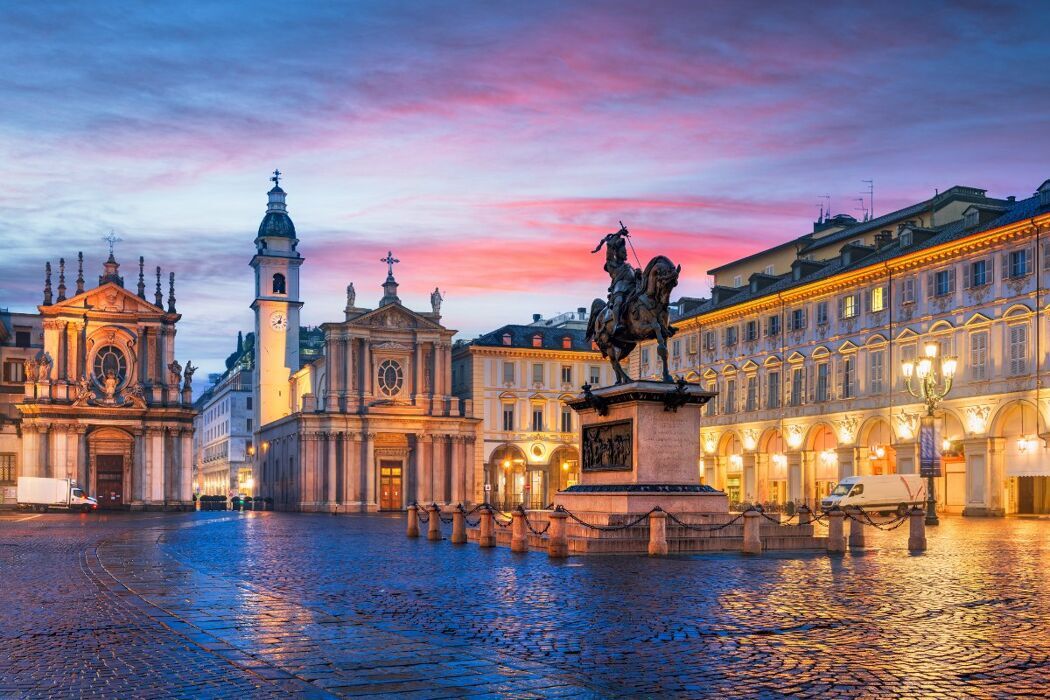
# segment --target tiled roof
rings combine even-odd
[[[480,336],[471,342],[472,345],[494,347],[534,348],[533,337],[539,334],[542,338],[542,344],[541,349],[554,350],[592,351],[591,345],[585,339],[586,332],[582,330],[564,328],[520,325],[506,325],[495,330]],[[562,342],[565,337],[571,338],[571,348],[563,348]],[[504,344],[504,336],[509,334],[511,339],[511,345]]]
[[[1005,226],[1050,211],[1050,206],[1040,206],[1039,197],[1035,196],[1015,202],[1002,201],[1009,209],[1000,216],[976,227],[966,228],[964,221],[960,220],[935,229],[937,233],[928,239],[901,249],[899,238],[872,254],[844,266],[841,257],[828,260],[822,269],[815,271],[796,280],[789,274],[784,275],[776,282],[752,294],[746,286],[738,293],[720,303],[708,300],[688,315],[676,320],[677,322],[741,304],[834,276],[847,270],[858,269],[878,263],[985,231]]]

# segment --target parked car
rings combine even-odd
[[[39,512],[45,512],[50,508],[56,508],[89,512],[97,509],[97,502],[95,498],[89,497],[72,479],[19,476],[17,484],[17,504],[19,508],[31,508]]]
[[[857,507],[866,511],[896,512],[902,516],[913,506],[922,506],[926,499],[926,485],[922,477],[914,474],[900,474],[896,475],[873,475],[844,477],[829,495],[821,500],[821,508],[826,511],[835,508]]]

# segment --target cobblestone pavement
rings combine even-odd
[[[665,558],[591,557],[551,563],[544,555],[404,538],[402,517],[301,515],[266,513],[127,514],[123,515],[0,515],[0,696],[238,697],[343,696],[422,698],[474,696],[551,697],[1046,697],[1050,682],[1050,521],[945,518],[930,534],[930,552],[916,557],[906,552],[907,529],[869,533],[869,549],[858,555],[770,554],[755,559],[728,554]]]

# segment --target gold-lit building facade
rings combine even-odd
[[[707,406],[699,440],[703,456],[698,468],[703,481],[728,492],[732,501],[814,504],[845,475],[919,473],[918,432],[925,406],[907,391],[902,364],[922,359],[931,344],[938,357],[957,360],[953,385],[935,413],[943,470],[935,485],[940,510],[974,515],[1050,512],[1050,392],[1044,391],[1042,376],[1050,364],[1046,285],[1050,282],[1050,184],[1047,180],[1029,199],[996,199],[975,188],[955,187],[917,204],[865,222],[842,216],[819,220],[810,234],[710,271],[714,278],[711,299],[681,299],[669,354],[673,372],[720,394]],[[649,343],[632,356],[632,372],[648,377],[656,372],[655,348]]]

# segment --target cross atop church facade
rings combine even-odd
[[[115,235],[115,233],[111,230],[107,236],[103,236],[101,240],[109,244],[109,251],[111,258],[114,254],[114,248],[115,244],[123,240]]]
[[[388,255],[384,258],[379,261],[388,264],[388,277],[392,277],[393,264],[401,262],[392,256],[392,251],[388,251]]]
[[[279,187],[279,183],[280,177],[282,173],[277,168],[273,172],[273,176],[269,179],[274,183],[275,187]]]

